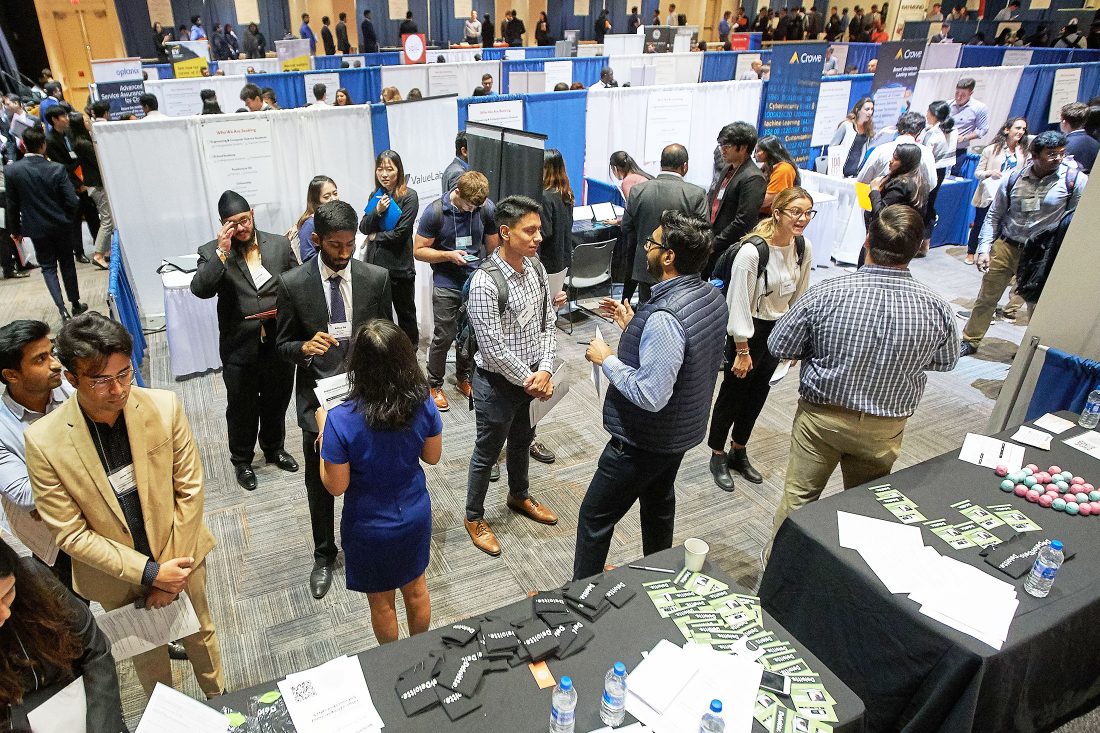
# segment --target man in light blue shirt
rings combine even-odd
[[[33,513],[35,509],[25,458],[24,432],[27,427],[65,402],[74,391],[70,385],[62,380],[61,365],[54,354],[49,326],[42,321],[16,320],[0,328],[0,380],[6,388],[0,398],[0,494],[3,500],[4,515],[0,515],[0,526],[11,531],[7,514],[13,512]],[[72,590],[70,557],[60,551],[51,570],[65,586]]]
[[[949,106],[951,116],[955,123],[955,129],[958,133],[956,162],[951,175],[960,176],[967,150],[975,141],[985,137],[989,131],[988,108],[985,104],[972,97],[976,84],[974,78],[960,78],[956,85],[954,99]]]
[[[192,24],[189,35],[189,40],[193,41],[202,40],[206,40],[207,36],[203,27],[201,17],[197,15],[191,18]]]
[[[303,13],[301,17],[302,19],[302,23],[300,27],[299,34],[302,39],[308,39],[310,43],[310,54],[314,56],[316,49],[316,37],[309,25],[310,17],[308,13]]]

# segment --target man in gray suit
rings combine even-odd
[[[653,179],[636,184],[630,191],[622,222],[622,228],[629,251],[634,253],[631,278],[638,284],[639,306],[649,300],[651,287],[656,281],[648,271],[645,244],[660,223],[661,216],[665,210],[674,210],[706,217],[706,192],[703,188],[685,181],[684,177],[688,170],[688,152],[682,144],[671,144],[663,149],[661,157],[661,173]]]

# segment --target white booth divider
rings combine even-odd
[[[700,81],[703,58],[703,53],[686,53],[684,54],[651,54],[617,55],[607,57],[607,63],[614,71],[616,81],[621,85],[632,80],[631,71],[633,67],[651,66],[655,67],[655,84],[659,85],[696,83]]]
[[[486,72],[494,77],[494,91],[499,93],[501,81],[501,61],[483,61],[476,62],[382,66],[381,71],[381,81],[382,87],[394,86],[399,90],[403,98],[407,97],[408,91],[413,88],[419,88],[424,96],[437,96],[445,94],[457,94],[464,97],[470,96],[475,88],[481,86],[481,78]]]
[[[224,71],[227,76],[247,74],[249,68],[255,69],[255,73],[276,73],[281,71],[280,62],[279,58],[264,58],[262,59],[254,59],[222,60],[217,62],[219,71]]]
[[[200,92],[205,89],[211,89],[215,91],[219,105],[224,113],[230,113],[244,106],[240,98],[240,91],[248,82],[246,76],[212,76],[208,77],[146,81],[145,86],[147,92],[156,96],[159,103],[159,111],[170,117],[179,117],[200,114],[202,107]]]
[[[590,92],[587,97],[585,176],[610,183],[608,161],[613,151],[626,150],[646,170],[655,174],[659,171],[659,157],[662,147],[672,143],[684,144],[689,151],[690,165],[686,180],[706,188],[710,185],[713,167],[713,154],[718,133],[724,125],[736,121],[745,121],[755,126],[761,102],[762,81],[730,81],[725,82],[648,87],[615,88]]]
[[[327,174],[337,182],[341,197],[360,212],[374,189],[374,156],[369,105],[336,108],[308,108],[244,115],[193,117],[175,119],[96,123],[96,138],[100,162],[122,244],[122,251],[139,306],[147,318],[163,313],[162,284],[155,271],[165,257],[194,253],[201,244],[214,239],[218,226],[216,202],[225,189],[232,187],[247,197],[255,210],[257,228],[281,235],[292,226],[305,208],[306,188],[313,175]],[[219,146],[211,132],[226,132],[231,144]]]
[[[970,147],[988,144],[998,133],[1003,122],[1008,118],[1012,103],[1022,75],[1023,66],[1005,66],[1001,67],[982,67],[920,70],[912,97],[911,109],[924,114],[931,102],[939,100],[952,102],[957,81],[965,77],[974,78],[976,85],[973,98],[987,105],[989,130],[985,137],[970,142]]]
[[[428,50],[426,53],[427,63],[437,63],[437,59],[442,55],[445,63],[454,63],[473,62],[477,61],[476,56],[480,55],[484,50],[480,48],[472,48],[468,49],[446,49]]]
[[[639,55],[643,53],[645,41],[645,35],[633,34],[612,34],[605,36],[603,46],[603,55],[607,56],[626,55]]]

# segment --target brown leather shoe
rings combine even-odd
[[[431,388],[430,393],[437,408],[441,412],[449,410],[449,401],[441,388]]]
[[[509,509],[515,512],[523,515],[536,522],[549,525],[553,525],[557,523],[558,519],[554,513],[546,507],[535,500],[529,497],[519,500],[509,496],[506,503]]]
[[[501,555],[501,548],[494,534],[484,519],[472,521],[464,518],[464,525],[475,547],[494,557]]]
[[[468,398],[472,396],[472,383],[468,380],[458,380],[456,383],[456,389],[464,396]]]

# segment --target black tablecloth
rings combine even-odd
[[[520,732],[545,733],[548,725],[552,688],[539,690],[526,663],[505,673],[491,673],[482,680],[478,693],[483,707],[452,723],[439,707],[407,718],[394,691],[396,676],[434,650],[442,650],[441,630],[432,631],[358,654],[375,705],[385,723],[386,731],[469,731],[477,733]],[[565,660],[549,660],[548,665],[557,681],[563,675],[571,676],[579,695],[576,730],[580,733],[600,728],[599,707],[604,675],[615,661],[623,661],[630,671],[642,661],[641,651],[651,649],[661,637],[682,645],[685,640],[671,619],[661,619],[641,587],[642,582],[669,579],[671,575],[622,567],[606,574],[638,590],[638,594],[621,609],[612,608],[594,623],[595,637],[582,652]],[[796,640],[792,640],[811,669],[818,673],[828,692],[837,700],[835,711],[840,722],[834,725],[835,733],[855,733],[863,730],[864,707],[857,697]],[[227,707],[245,713],[249,698],[277,688],[275,680],[251,688],[230,693],[207,703],[214,708]],[[677,547],[648,557],[637,564],[674,569],[682,568],[683,548]],[[487,614],[519,619],[531,615],[531,600],[525,599]],[[734,592],[744,592],[728,576],[708,563],[704,572],[729,584]],[[778,638],[790,639],[790,635],[765,614],[764,627],[775,632]],[[356,623],[367,623],[365,616]]]
[[[957,450],[873,482],[888,483],[914,501],[929,520],[945,517],[953,524],[967,519],[949,506],[965,498],[985,506],[1010,502],[1044,529],[1027,537],[1062,539],[1077,555],[1063,566],[1047,599],[1036,599],[1023,591],[1023,579],[1015,581],[985,563],[978,547],[957,551],[922,527],[924,544],[1016,586],[1020,603],[1005,643],[1000,651],[925,616],[906,595],[891,595],[855,551],[839,547],[837,509],[882,519],[894,519],[865,488],[855,488],[817,502],[793,513],[778,532],[760,590],[761,606],[826,663],[866,704],[869,731],[1030,731],[1051,729],[1100,703],[1100,656],[1094,644],[1096,623],[1100,622],[1100,518],[1065,515],[1000,490],[993,471],[958,460]],[[1100,461],[1061,442],[1084,431],[1076,427],[1054,438],[1050,452],[1026,446],[1024,464],[1056,465],[1100,486]],[[1007,440],[1015,428],[995,436]]]

